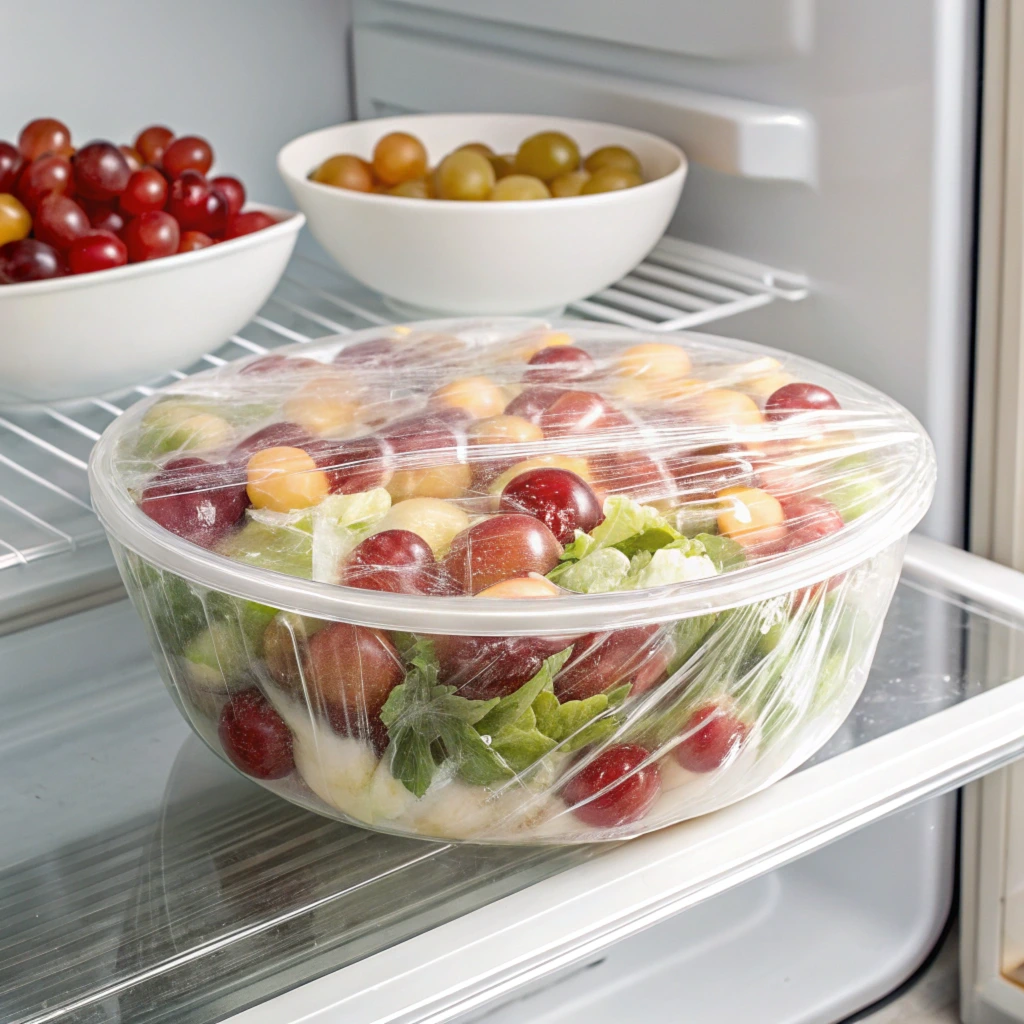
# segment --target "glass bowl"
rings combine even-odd
[[[183,381],[132,408],[106,431],[92,454],[92,497],[171,694],[199,736],[240,771],[293,802],[341,820],[399,834],[487,843],[585,842],[626,838],[724,806],[770,784],[802,763],[836,731],[861,692],[899,571],[906,536],[928,508],[934,486],[934,457],[927,435],[908,412],[874,389],[810,361],[739,341],[694,334],[653,335],[588,323],[495,318],[378,328],[229,365]]]

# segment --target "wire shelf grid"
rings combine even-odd
[[[191,374],[245,356],[265,353],[284,344],[307,343],[329,336],[393,322],[394,318],[380,298],[322,263],[297,255],[268,303],[240,333],[187,368],[138,385],[116,395],[0,412],[0,571],[101,542],[104,533],[90,508],[86,472],[89,451],[106,426],[137,400]],[[665,237],[643,263],[614,286],[570,306],[568,314],[645,330],[668,331],[699,326],[777,301],[797,301],[808,295],[807,279],[702,246]]]

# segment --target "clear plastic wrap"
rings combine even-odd
[[[876,391],[819,365],[750,344],[698,335],[646,335],[601,325],[502,319],[449,321],[378,329],[235,363],[183,381],[122,415],[97,444],[90,467],[93,497],[172,694],[196,731],[220,756],[280,795],[321,813],[393,833],[482,842],[575,842],[630,837],[722,806],[766,786],[808,758],[840,725],[863,686],[901,562],[904,539],[930,503],[935,478],[931,445],[914,417]]]

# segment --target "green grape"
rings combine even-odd
[[[581,169],[564,173],[553,179],[550,184],[551,194],[557,198],[580,196],[583,186],[590,179],[590,172]]]
[[[488,199],[495,182],[495,172],[489,160],[473,150],[460,150],[446,156],[436,171],[436,190],[440,199],[470,201]]]
[[[150,456],[184,450],[196,451],[220,447],[229,441],[233,432],[229,423],[220,416],[214,415],[196,403],[173,398],[158,403],[148,410],[141,420],[137,451],[141,456]]]
[[[593,173],[590,178],[581,189],[581,195],[589,195],[631,188],[643,183],[641,177],[634,172],[615,167],[605,167]]]
[[[424,179],[415,179],[403,182],[389,189],[388,194],[390,195],[409,198],[426,199],[431,198],[431,185]]]
[[[493,149],[484,143],[478,142],[472,142],[458,147],[459,150],[466,150],[478,153],[491,161],[495,155]]]
[[[497,154],[489,157],[497,179],[501,179],[515,173],[515,154]]]
[[[639,160],[633,152],[622,146],[612,145],[601,147],[590,154],[584,162],[584,166],[587,171],[593,173],[604,168],[611,167],[632,172],[638,176],[642,174],[642,170]]]
[[[543,181],[535,177],[519,174],[513,174],[502,179],[495,184],[490,197],[492,201],[527,201],[551,198],[551,194]]]
[[[517,173],[536,177],[547,183],[558,176],[574,170],[579,166],[580,158],[579,150],[575,142],[565,134],[558,132],[541,132],[528,138],[521,143],[515,158],[515,169]]]
[[[226,692],[245,677],[249,662],[239,629],[229,622],[213,622],[187,645],[184,652],[185,670],[190,682],[197,687],[218,692]]]

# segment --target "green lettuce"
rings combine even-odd
[[[449,757],[458,762],[460,773],[479,784],[504,770],[509,778],[512,774],[472,727],[499,703],[498,699],[484,701],[467,699],[456,694],[455,687],[438,683],[438,663],[431,641],[421,640],[408,653],[410,668],[405,680],[391,691],[380,715],[388,732],[389,746],[386,753],[393,776],[417,797],[422,797],[429,787],[439,766],[434,750],[440,743]]]
[[[460,778],[473,785],[493,785],[528,770],[556,747],[567,753],[606,737],[618,728],[618,719],[610,712],[628,696],[629,685],[582,700],[560,703],[553,693],[553,680],[572,652],[571,646],[546,659],[536,674],[510,695],[486,701],[469,700],[456,694],[454,687],[437,683],[438,667],[431,641],[419,640],[406,651],[411,666],[405,681],[392,691],[380,715],[389,733],[388,757],[393,775],[418,797],[424,795],[444,761],[451,760]]]

